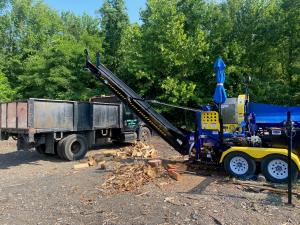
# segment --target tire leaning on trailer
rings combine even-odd
[[[86,154],[88,150],[88,142],[85,136],[78,134],[72,134],[59,141],[58,145],[57,152],[60,158],[70,161],[73,161],[82,159]]]
[[[276,183],[287,183],[288,181],[288,160],[287,156],[275,154],[273,154],[264,158],[261,163],[261,171],[268,181]],[[294,183],[297,179],[298,175],[298,169],[295,163],[292,161],[291,167],[292,169],[292,180]]]
[[[250,157],[249,155],[242,152],[231,152],[225,157],[224,162],[224,168],[227,173],[228,174],[234,177],[241,179],[251,179],[255,173],[256,171],[256,165],[255,160]]]

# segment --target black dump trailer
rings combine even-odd
[[[0,140],[7,140],[10,136],[17,140],[17,146],[18,150],[27,150],[35,147],[38,152],[48,154],[57,154],[62,158],[68,160],[77,160],[83,158],[88,150],[94,145],[102,144],[108,141],[123,142],[132,142],[138,139],[142,139],[149,141],[151,134],[150,130],[145,125],[145,124],[122,103],[115,98],[100,97],[92,99],[92,102],[83,102],[40,99],[30,99],[25,101],[21,101],[5,103],[0,103]]]

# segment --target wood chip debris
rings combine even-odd
[[[232,182],[236,185],[238,185],[242,186],[244,190],[250,190],[257,193],[265,191],[267,191],[279,194],[286,194],[288,191],[285,189],[284,189],[277,187],[278,188],[273,187],[271,187],[275,185],[264,183],[255,182],[247,181],[236,181]],[[292,194],[296,196],[298,198],[300,198],[300,193],[297,192],[297,190],[293,190]]]
[[[116,194],[129,191],[133,191],[157,178],[164,177],[168,177],[172,178],[177,181],[181,180],[181,176],[176,170],[176,166],[168,164],[164,167],[161,160],[155,159],[157,160],[141,161],[130,164],[123,165],[119,167],[111,173],[107,175],[105,182],[101,185],[96,188],[107,194]]]
[[[166,171],[161,167],[154,167],[144,162],[139,162],[139,163],[123,165],[115,171],[108,175],[105,182],[97,188],[108,194],[115,194],[123,192],[131,191],[135,190],[141,186],[160,176]]]
[[[164,200],[165,203],[170,203],[174,205],[178,205],[179,206],[183,204],[181,203],[180,203],[179,199],[175,197],[166,197]]]

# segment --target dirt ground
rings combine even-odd
[[[56,224],[71,225],[81,225],[146,224],[218,224],[270,224],[274,225],[295,224],[300,224],[300,200],[294,197],[294,207],[284,205],[287,200],[285,195],[266,192],[257,192],[232,183],[223,172],[211,170],[202,171],[201,175],[185,174],[179,182],[166,177],[158,178],[134,191],[111,195],[105,195],[98,187],[105,181],[109,169],[101,170],[97,167],[91,167],[77,171],[73,170],[73,166],[77,162],[65,162],[55,157],[44,156],[34,152],[15,151],[14,142],[1,142],[0,151],[0,225],[52,225]],[[175,151],[168,145],[160,139],[155,137],[153,143],[163,159],[180,159]],[[88,154],[94,154],[98,151],[92,151]]]

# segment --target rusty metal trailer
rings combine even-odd
[[[0,140],[6,140],[10,137],[17,139],[17,144],[18,150],[27,150],[35,147],[39,153],[54,154],[58,154],[61,158],[69,160],[77,160],[81,158],[86,154],[87,150],[95,144],[103,143],[105,140],[110,139],[121,142],[130,142],[137,139],[141,130],[146,129],[141,122],[140,124],[136,116],[136,122],[131,126],[127,126],[126,109],[122,103],[118,102],[107,103],[101,102],[84,102],[38,99],[33,98],[28,100],[0,104]],[[133,114],[131,117],[135,118]]]

